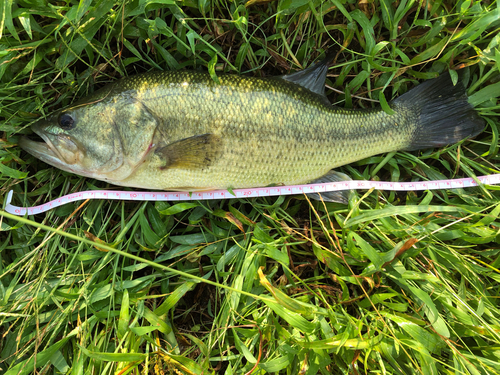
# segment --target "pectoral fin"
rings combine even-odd
[[[159,148],[153,152],[162,159],[163,163],[159,169],[175,168],[192,169],[203,169],[208,167],[216,161],[220,157],[222,150],[222,143],[220,137],[213,134],[204,134],[183,139]]]
[[[342,191],[337,191],[318,193],[311,193],[307,194],[308,197],[315,200],[322,200],[328,202],[335,202],[337,203],[348,204],[350,196],[352,190],[340,190]],[[310,183],[321,183],[336,182],[349,181],[353,180],[347,175],[339,172],[332,171],[316,180],[315,180]]]

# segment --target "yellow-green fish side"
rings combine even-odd
[[[161,153],[150,152],[146,161],[120,183],[132,186],[162,189],[199,189],[252,187],[273,184],[296,184],[309,182],[325,174],[331,169],[382,152],[402,149],[408,146],[415,125],[411,117],[404,113],[389,115],[382,110],[366,111],[351,111],[337,108],[325,103],[319,95],[282,80],[248,78],[231,75],[221,76],[219,86],[207,74],[186,72],[166,72],[137,76],[120,82],[110,94],[114,97],[119,91],[123,101],[143,104],[158,122],[151,137],[152,148],[158,148],[190,137],[211,134],[218,141],[206,144],[206,148],[217,147],[213,160],[200,160],[199,164],[181,163],[171,168],[162,168],[165,156]],[[197,149],[185,149],[181,143],[179,148],[186,153],[185,159],[195,158],[201,154]],[[95,110],[105,111],[114,106],[113,100],[105,100]],[[127,133],[127,122],[119,125],[122,134]]]

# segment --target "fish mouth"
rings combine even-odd
[[[26,136],[21,137],[18,144],[21,148],[37,158],[51,165],[64,170],[71,170],[70,165],[76,163],[78,158],[77,153],[78,147],[75,142],[71,140],[68,136],[56,134],[47,133],[45,129],[47,127],[37,123],[32,126],[32,131],[42,140],[34,140]],[[57,143],[59,146],[63,145],[66,150],[60,151],[59,148],[53,143]],[[38,138],[35,136],[31,136],[31,138]]]

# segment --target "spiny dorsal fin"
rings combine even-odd
[[[307,68],[303,70],[293,73],[282,76],[280,77],[287,81],[292,82],[313,92],[320,95],[325,96],[325,83],[328,70],[328,64],[332,61],[334,57],[334,53],[330,51],[322,61]]]
[[[213,134],[204,134],[183,139],[157,149],[154,151],[163,161],[161,169],[173,168],[196,169],[203,169],[214,163],[218,158],[222,151],[221,138]]]

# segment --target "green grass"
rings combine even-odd
[[[0,374],[369,374],[500,374],[500,193],[495,185],[472,189],[411,193],[359,191],[348,206],[310,202],[303,197],[288,197],[191,202],[179,204],[94,201],[64,206],[45,214],[16,219],[1,211],[0,254]],[[13,188],[15,205],[33,206],[69,193],[108,185],[54,169],[21,151],[16,142],[33,121],[125,75],[152,70],[194,69],[260,76],[278,75],[313,64],[327,48],[338,53],[328,78],[328,98],[338,106],[371,108],[382,97],[389,100],[445,70],[463,68],[471,100],[487,123],[485,131],[474,140],[443,148],[411,153],[402,152],[372,157],[339,169],[357,179],[404,181],[475,176],[499,172],[498,125],[500,86],[500,4],[495,1],[433,1],[391,0],[273,1],[244,6],[243,2],[150,0],[83,0],[79,1],[9,0],[0,2],[0,166],[1,200]]]

